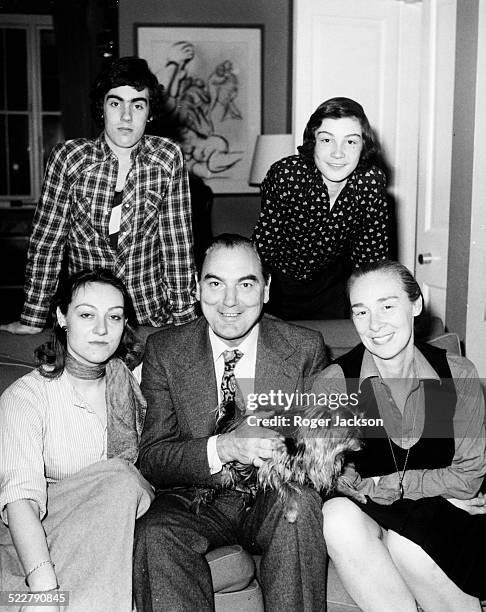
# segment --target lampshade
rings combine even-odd
[[[260,185],[271,165],[284,157],[291,155],[295,152],[293,135],[289,134],[273,134],[269,135],[259,135],[257,139],[250,172],[249,185]]]

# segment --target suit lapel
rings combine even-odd
[[[180,358],[177,365],[180,378],[177,382],[179,396],[176,400],[184,413],[194,437],[202,437],[210,434],[214,431],[215,413],[218,403],[216,380],[207,323],[203,317],[200,318],[194,330],[194,335],[187,339],[178,354]]]
[[[217,385],[206,319],[201,317],[194,327],[194,333],[186,339],[178,354],[177,372],[178,378],[176,386],[179,395],[175,400],[184,414],[194,437],[206,436],[213,433],[218,403]],[[264,316],[260,322],[255,371],[255,393],[267,393],[272,390],[290,393],[301,390],[302,366],[298,352],[293,344],[281,332],[272,320]]]
[[[287,392],[294,392],[298,387],[301,374],[300,368],[294,357],[296,349],[280,332],[278,328],[271,319],[263,317],[260,323],[256,362],[255,393],[267,393],[271,390]]]

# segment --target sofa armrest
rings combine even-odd
[[[35,365],[34,352],[36,348],[46,342],[50,339],[50,331],[45,331],[32,335],[18,335],[3,331],[0,331],[0,360],[6,358],[19,361],[28,364]]]
[[[428,341],[431,345],[447,350],[450,353],[456,355],[462,355],[461,345],[460,343],[459,336],[455,333],[449,332],[433,338]]]
[[[33,365],[24,363],[20,361],[14,360],[0,355],[0,394],[16,380],[29,372],[33,369]]]

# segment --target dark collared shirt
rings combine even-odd
[[[133,301],[138,323],[157,326],[167,323],[183,324],[195,318],[195,299],[192,292],[194,280],[190,195],[187,174],[179,147],[169,140],[153,136],[144,136],[132,154],[132,164],[123,192],[121,220],[117,249],[111,247],[109,235],[109,222],[118,169],[118,160],[106,143],[103,134],[95,140],[77,139],[55,146],[48,161],[41,197],[35,214],[26,267],[25,301],[21,322],[27,325],[42,327],[45,323],[51,298],[57,285],[64,249],[67,253],[69,273],[97,266],[108,268],[124,281]]]
[[[366,171],[354,170],[331,209],[327,187],[315,163],[295,154],[276,162],[270,169],[262,185],[262,205],[260,217],[254,231],[253,238],[266,264],[272,268],[301,280],[310,280],[341,256],[346,254],[356,266],[366,262],[378,261],[388,257],[388,215],[385,186],[385,175],[375,166]]]

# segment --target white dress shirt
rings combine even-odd
[[[218,397],[218,407],[221,401],[221,383],[224,372],[224,352],[228,350],[234,350],[238,349],[243,355],[235,365],[234,374],[242,391],[245,396],[249,393],[253,393],[255,373],[257,347],[259,328],[257,323],[253,328],[248,336],[237,346],[229,346],[209,328],[209,337],[211,345],[217,385]],[[218,436],[211,436],[208,440],[207,449],[208,461],[211,474],[215,474],[222,470],[222,464],[217,452],[216,443]]]

